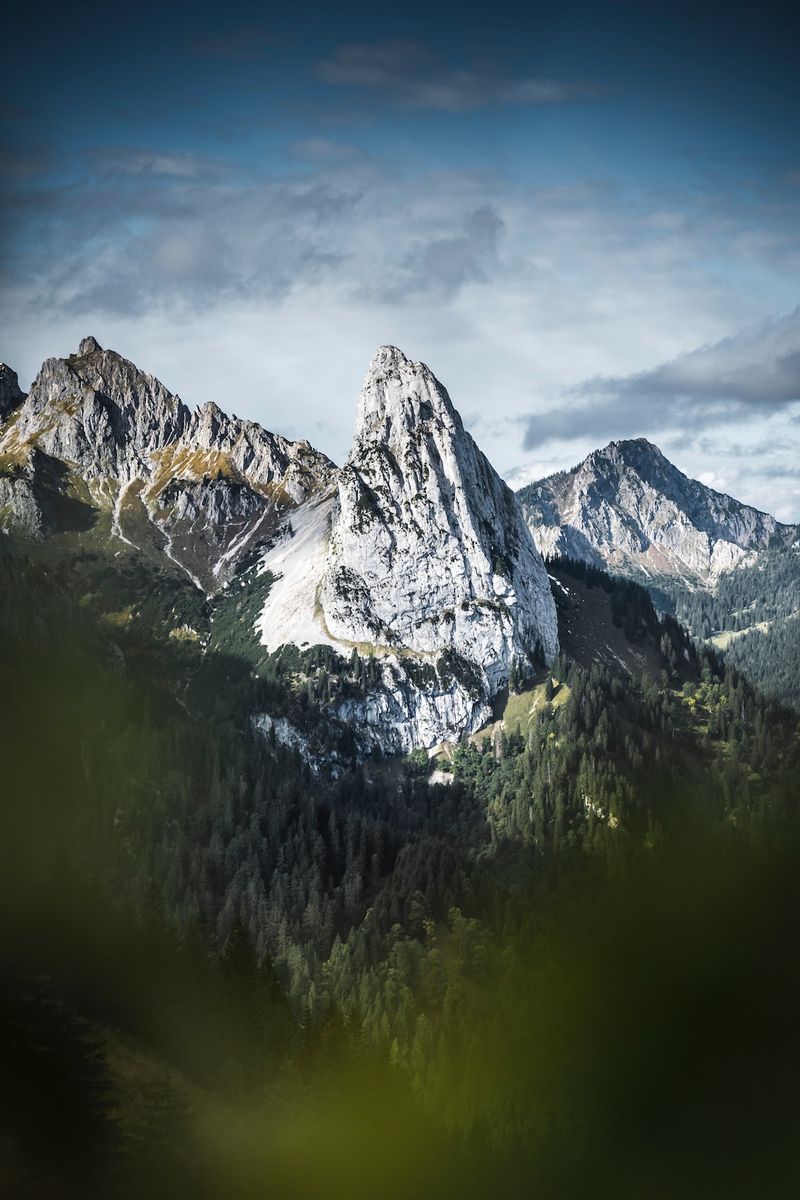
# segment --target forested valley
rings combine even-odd
[[[708,640],[723,652],[731,666],[741,671],[765,694],[800,711],[800,552],[797,547],[778,547],[759,555],[758,561],[722,575],[713,591],[691,590],[661,581],[666,590],[666,604],[695,637]]]
[[[369,687],[374,664],[320,647],[268,654],[240,632],[253,620],[233,590],[212,610],[191,585],[138,561],[38,553],[10,542],[3,548],[0,605],[4,806],[2,936],[5,1111],[0,1178],[6,1195],[377,1196],[503,1195],[745,1196],[779,1190],[794,1163],[794,1082],[800,1059],[795,1013],[800,973],[791,930],[800,913],[797,778],[800,755],[797,718],[668,618],[659,619],[644,589],[572,562],[551,564],[563,649],[550,668],[520,664],[489,728],[430,758],[424,751],[392,762],[358,761],[351,731],[326,725],[321,706],[331,691]]]

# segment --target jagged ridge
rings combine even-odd
[[[556,614],[546,574],[515,499],[466,432],[445,390],[424,364],[411,362],[395,347],[386,346],[375,354],[360,396],[353,449],[338,476],[337,495],[304,506],[290,535],[297,540],[297,554],[288,540],[266,555],[262,567],[282,575],[266,603],[260,626],[267,645],[299,637],[379,656],[384,662],[384,688],[363,702],[353,702],[342,715],[369,730],[382,744],[400,750],[437,743],[479,726],[490,714],[490,701],[506,685],[514,658],[524,667],[534,658],[550,658],[557,649]]]
[[[515,663],[522,674],[557,651],[557,618],[544,567],[514,497],[464,429],[446,391],[424,364],[411,362],[393,346],[378,350],[360,396],[353,448],[341,472],[305,442],[292,442],[208,404],[194,412],[153,377],[86,337],[74,356],[46,360],[26,399],[9,390],[12,413],[0,437],[4,525],[40,538],[66,527],[85,532],[96,526],[111,543],[174,560],[208,594],[223,587],[254,548],[262,547],[261,571],[276,577],[257,626],[265,645],[329,643],[348,655],[353,649],[380,659],[380,684],[367,695],[340,703],[335,714],[359,727],[364,748],[393,753],[454,738],[483,724]],[[246,574],[238,587],[255,582]]]
[[[46,360],[28,394],[4,429],[0,441],[5,526],[38,537],[52,530],[52,491],[112,515],[112,537],[141,548],[151,543],[183,567],[205,591],[216,591],[231,576],[239,559],[270,532],[283,510],[306,499],[334,469],[332,462],[304,442],[294,442],[270,433],[256,423],[229,417],[212,402],[193,412],[158,381],[115,352],[103,350],[94,338],[84,338],[76,355]]]
[[[677,576],[697,584],[711,584],[723,573],[778,540],[791,540],[797,531],[764,513],[686,476],[664,457],[660,450],[644,438],[613,442],[594,452],[573,470],[559,473],[521,489],[518,495],[527,521],[539,549],[546,557],[559,554],[629,571],[647,578],[656,575]]]

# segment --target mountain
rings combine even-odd
[[[264,642],[275,649],[284,642],[322,643],[377,659],[382,665],[380,686],[366,699],[348,702],[337,711],[374,743],[398,752],[471,733],[488,719],[494,698],[506,687],[515,661],[524,672],[554,655],[558,646],[556,613],[544,567],[513,495],[465,431],[446,391],[424,364],[411,362],[396,347],[384,346],[375,354],[359,399],[354,443],[330,496],[310,499],[291,519],[286,536],[264,555],[260,569],[280,576],[267,599],[259,624]]]
[[[249,639],[276,653],[282,646],[328,646],[342,656],[371,659],[370,688],[331,698],[330,717],[354,727],[363,752],[400,753],[471,733],[487,720],[514,667],[523,677],[558,651],[557,620],[547,575],[515,498],[466,433],[446,391],[424,364],[413,363],[392,346],[376,353],[360,397],[353,448],[341,471],[306,442],[292,442],[207,404],[193,413],[160,382],[88,337],[73,357],[46,360],[25,400],[9,389],[11,415],[0,432],[0,515],[7,530],[44,542],[77,537],[80,553],[104,551],[182,572],[214,606],[235,583],[237,643]],[[181,622],[199,638],[197,608],[184,595],[171,611],[195,614]]]
[[[229,417],[212,403],[193,412],[156,380],[113,351],[103,350],[94,338],[87,337],[73,356],[46,360],[24,401],[13,393],[13,380],[2,380],[14,411],[0,433],[0,513],[5,527],[38,538],[65,531],[93,530],[96,540],[103,538],[169,558],[205,592],[216,593],[234,574],[238,563],[276,526],[283,514],[318,488],[334,470],[331,461],[304,442],[293,442],[267,432],[255,423]]]
[[[613,442],[592,453],[573,470],[560,472],[520,490],[518,496],[535,541],[544,556],[560,555],[592,562],[646,580],[673,579],[691,587],[712,586],[720,576],[770,546],[788,545],[797,538],[798,528],[782,524],[773,517],[686,476],[665,458],[659,449],[644,438]]]
[[[517,495],[537,546],[545,557],[561,556],[598,565],[643,582],[662,608],[673,612],[696,637],[708,641],[767,695],[800,710],[800,561],[799,530],[684,475],[653,444],[642,438],[612,443],[592,453],[572,471],[558,473],[522,489]]]
[[[542,564],[518,505],[476,447],[434,375],[389,346],[374,357],[359,402],[353,448],[340,472],[315,452],[207,408],[196,414],[125,360],[84,343],[82,354],[45,366],[29,400],[8,392],[0,549],[0,679],[6,700],[0,734],[5,806],[0,852],[0,1056],[4,1065],[3,1176],[9,1196],[251,1196],[269,1178],[288,1196],[399,1196],[649,1195],[657,1178],[671,1195],[737,1195],[776,1194],[794,1169],[797,957],[791,930],[798,924],[797,722],[655,607],[646,588],[581,561]],[[240,530],[229,517],[237,471],[243,495],[269,505]],[[644,1113],[641,1133],[633,1166],[631,1114]],[[188,493],[198,517],[169,514]],[[775,564],[772,610],[786,590]],[[720,580],[750,578],[743,566]]]

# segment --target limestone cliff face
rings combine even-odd
[[[2,479],[6,526],[33,536],[43,536],[66,515],[78,519],[76,504],[86,508],[82,520],[92,523],[92,511],[110,515],[109,536],[134,547],[155,546],[187,572],[205,591],[214,592],[230,578],[242,557],[268,535],[283,511],[305,500],[333,470],[333,464],[305,442],[291,442],[250,422],[231,418],[211,403],[193,413],[158,381],[115,352],[102,349],[93,337],[83,339],[76,355],[46,360],[24,402],[16,401],[17,413],[0,432],[0,462],[6,467]]]
[[[75,355],[45,361],[26,398],[16,389],[12,372],[0,377],[4,419],[0,429],[0,521],[5,528],[37,538],[71,530],[118,551],[169,559],[211,597],[233,579],[246,590],[254,574],[241,568],[256,556],[274,580],[254,632],[266,645],[328,643],[348,657],[353,649],[378,660],[367,690],[331,700],[331,715],[352,723],[364,752],[399,753],[473,732],[490,716],[494,699],[506,687],[513,663],[522,674],[557,651],[557,621],[546,572],[516,500],[468,435],[445,390],[424,364],[411,362],[393,346],[378,350],[359,398],[353,449],[341,471],[306,442],[292,442],[208,404],[193,412],[155,378],[86,337]]]
[[[559,473],[521,490],[519,498],[534,539],[543,555],[564,554],[649,578],[660,575],[675,576],[689,583],[712,586],[721,574],[732,569],[775,541],[788,541],[797,535],[794,527],[781,525],[775,518],[685,476],[658,449],[644,438],[617,442],[593,453],[572,471]]]
[[[19,414],[12,436],[21,449],[34,444],[39,451],[71,466],[83,479],[114,479],[122,483],[149,473],[151,453],[181,438],[190,423],[190,411],[158,381],[112,351],[103,351],[93,337],[83,339],[77,354],[65,359],[51,358],[44,363]]]
[[[276,645],[291,628],[298,637],[297,612],[309,612],[302,632],[307,642],[325,641],[344,650],[379,656],[383,663],[383,686],[365,700],[349,701],[340,714],[359,725],[385,750],[428,746],[476,728],[489,717],[492,698],[507,685],[513,660],[521,666],[552,657],[557,649],[556,613],[546,573],[515,498],[465,431],[445,389],[424,364],[410,362],[397,348],[386,346],[375,354],[360,396],[352,451],[338,475],[336,495],[297,531],[316,572],[303,574],[292,566],[291,540],[278,546],[265,558],[265,568],[298,581],[295,593],[278,582],[261,618],[262,637]]]
[[[524,659],[537,649],[549,658],[555,652],[557,641],[555,615],[547,577],[514,497],[464,429],[448,395],[425,365],[411,362],[395,347],[383,347],[375,356],[360,397],[354,445],[338,479],[339,509],[332,529],[327,568],[320,596],[327,627],[335,637],[428,655],[452,651],[477,666],[492,691],[505,684],[512,656]]]

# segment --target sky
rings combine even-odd
[[[800,521],[800,23],[790,4],[577,3],[504,5],[252,4],[58,5],[44,2],[5,19],[0,107],[0,355],[28,387],[44,357],[71,353],[88,333],[155,375],[192,406],[209,400],[290,437],[306,438],[341,463],[348,452],[359,389],[376,346],[389,342],[432,367],[495,468],[516,486],[569,466],[609,440],[646,435],[685,472],[787,520]]]

